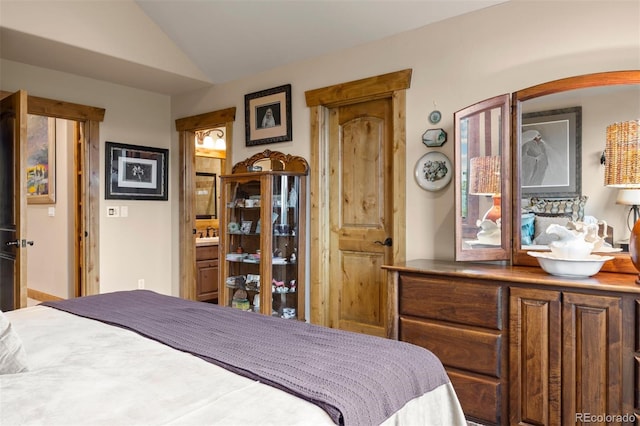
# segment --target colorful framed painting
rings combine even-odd
[[[292,141],[291,84],[281,86],[245,95],[245,122],[246,146],[250,146],[288,141]]]
[[[159,200],[164,201],[168,200],[168,149],[138,146],[106,141],[105,148],[105,199],[148,200]]]
[[[56,156],[56,139],[55,118],[44,116],[28,114],[27,121],[27,143],[26,166],[27,200],[27,204],[54,204],[56,200],[55,198]]]

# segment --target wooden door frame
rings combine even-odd
[[[216,127],[225,127],[226,141],[226,158],[224,168],[224,174],[230,174],[233,165],[231,160],[232,156],[233,125],[235,120],[236,108],[232,107],[225,109],[179,119],[175,120],[176,129],[179,133],[179,164],[180,170],[179,181],[179,294],[181,298],[196,300],[196,269],[195,246],[193,232],[195,225],[194,197],[195,191],[195,131],[208,129]]]
[[[83,241],[82,248],[84,256],[75,255],[74,265],[78,266],[79,259],[82,259],[80,282],[74,286],[79,289],[82,296],[96,294],[100,292],[99,273],[99,217],[100,189],[100,143],[99,130],[100,122],[103,122],[106,109],[27,95],[27,107],[28,113],[75,121],[79,123],[81,136],[84,149],[81,154],[84,165],[81,169],[83,173],[79,180],[81,187],[76,189],[80,191],[81,209],[81,217],[75,217],[81,223],[75,227],[84,234],[76,236]],[[26,307],[26,289],[21,289],[21,307]],[[0,91],[0,99],[8,96],[12,92]]]
[[[335,85],[305,92],[306,102],[310,110],[311,167],[310,186],[310,319],[312,323],[328,326],[330,317],[329,308],[330,277],[329,264],[330,245],[329,214],[330,170],[329,159],[330,141],[327,129],[329,120],[329,109],[341,106],[359,103],[382,98],[391,98],[392,108],[393,146],[392,166],[393,214],[391,226],[394,241],[392,253],[392,264],[405,261],[406,250],[406,91],[410,86],[412,69],[405,69],[400,71]],[[394,303],[395,298],[389,298],[388,304]]]

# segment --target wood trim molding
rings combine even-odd
[[[216,124],[231,122],[235,122],[236,111],[236,107],[231,107],[226,109],[205,113],[199,115],[176,119],[175,123],[177,131],[184,131],[188,130],[191,131],[213,127],[217,127]]]
[[[62,101],[54,100],[28,95],[28,113],[82,122],[90,121],[103,122],[106,109]],[[0,98],[4,98],[12,93],[5,91],[0,91]]]
[[[326,87],[305,92],[306,103],[308,107],[319,106],[323,106],[330,107],[355,103],[355,101],[369,100],[379,97],[389,97],[395,92],[409,88],[412,74],[412,68],[399,71]]]
[[[30,288],[27,288],[27,298],[35,300],[41,302],[51,301],[55,301],[64,300],[63,298],[56,296]]]

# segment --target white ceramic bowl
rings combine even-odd
[[[549,248],[556,258],[569,259],[583,259],[588,258],[592,251],[595,244],[582,241],[574,241],[564,242],[554,241],[549,244]]]
[[[536,257],[542,269],[549,274],[569,278],[586,278],[594,275],[598,273],[605,262],[614,258],[611,256],[590,255],[582,259],[572,259],[560,258],[549,252],[540,252],[530,251],[526,253],[532,257]]]

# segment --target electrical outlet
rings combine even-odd
[[[138,289],[144,289],[145,287],[145,280],[141,278],[142,279],[138,279]]]

